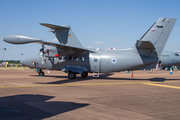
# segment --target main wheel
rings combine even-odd
[[[73,72],[69,72],[68,77],[70,79],[75,79],[76,78],[76,74]]]
[[[85,78],[88,76],[88,72],[84,72],[80,75]]]

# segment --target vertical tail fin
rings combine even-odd
[[[55,35],[58,40],[61,44],[66,44],[72,46],[74,46],[82,48],[82,45],[81,44],[71,29],[72,28],[68,25],[59,26],[45,23],[41,23],[41,25],[48,27],[51,29],[52,29],[52,31]]]
[[[137,49],[139,45],[140,47],[140,42],[141,44],[145,43],[147,47],[148,46],[150,48],[147,48],[152,50],[152,51],[148,53],[150,57],[151,56],[154,56],[155,52],[156,52],[158,58],[159,58],[164,48],[170,34],[172,30],[177,19],[175,18],[159,18],[151,27],[141,38],[137,43],[136,45]],[[145,55],[145,50],[143,53],[142,50],[141,51],[143,55],[144,53]],[[152,49],[156,49],[154,53]],[[154,48],[153,47],[154,45]],[[140,48],[141,49],[141,46]],[[147,54],[147,51],[146,52]]]
[[[84,47],[82,45],[77,38],[71,29],[70,27],[69,31],[67,44],[73,46],[80,47]]]

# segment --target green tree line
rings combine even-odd
[[[9,60],[3,61],[5,60],[0,60],[0,64],[3,62],[8,62],[8,64],[20,64],[20,60]]]

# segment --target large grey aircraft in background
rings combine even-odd
[[[93,76],[99,76],[99,73],[116,72],[127,70],[148,69],[154,68],[158,61],[166,43],[171,32],[177,19],[175,18],[159,18],[148,30],[140,39],[136,41],[136,43],[133,48],[129,49],[98,49],[90,50],[83,47],[74,34],[71,29],[69,25],[59,26],[55,25],[43,23],[40,24],[44,26],[49,27],[56,37],[59,40],[60,44],[49,42],[43,41],[43,40],[21,35],[12,35],[6,36],[2,39],[6,42],[14,44],[38,43],[42,44],[42,48],[40,49],[40,53],[39,55],[22,60],[21,63],[26,66],[33,68],[39,68],[39,76],[44,75],[43,69],[57,70],[61,70],[69,74],[68,75],[69,79],[75,79],[77,74],[81,74],[82,77],[88,77],[88,72],[93,73]],[[46,47],[44,45],[51,46],[51,48]]]
[[[160,57],[159,62],[160,63],[162,67],[167,67],[176,66],[180,66],[180,56],[178,52],[168,51],[163,51]]]

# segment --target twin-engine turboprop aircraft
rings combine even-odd
[[[180,66],[180,57],[179,52],[167,51],[163,51],[160,57],[159,62],[160,63],[162,67],[167,67],[176,66]]]
[[[59,26],[55,25],[43,23],[40,24],[44,26],[49,27],[56,37],[59,40],[60,44],[50,42],[46,42],[42,40],[26,36],[20,35],[10,35],[3,38],[4,41],[13,44],[39,43],[43,45],[39,55],[22,60],[21,63],[26,66],[33,68],[39,68],[39,75],[44,75],[43,69],[57,70],[61,70],[69,74],[68,75],[69,79],[75,79],[77,74],[81,74],[82,77],[87,77],[89,72],[94,74],[92,75],[98,77],[100,73],[115,72],[127,70],[144,69],[150,69],[155,67],[163,50],[165,45],[172,30],[176,21],[176,18],[159,18],[148,30],[136,43],[134,47],[130,49],[99,49],[90,50],[83,47],[74,34],[71,29],[69,25]],[[51,46],[51,48],[44,47],[44,45]]]

